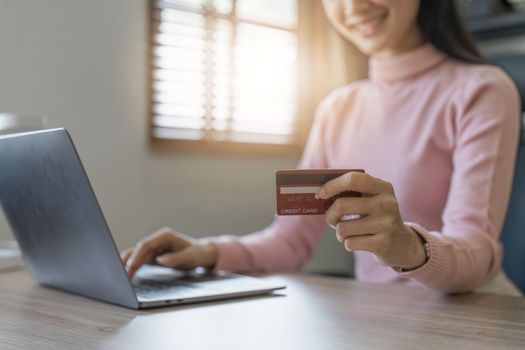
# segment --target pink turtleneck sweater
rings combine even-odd
[[[409,272],[401,273],[378,263],[370,252],[356,252],[356,276],[359,280],[386,283],[422,284],[430,288],[448,292],[468,291],[481,285],[500,270],[502,249],[498,239],[505,215],[510,192],[519,132],[519,98],[514,84],[501,70],[493,66],[468,64],[451,59],[427,43],[412,51],[389,59],[370,58],[369,79],[355,82],[331,93],[320,105],[299,168],[363,168],[370,174],[393,184],[403,219],[426,239],[430,248],[430,259],[422,266]],[[309,260],[325,228],[324,216],[289,216],[275,218],[272,224],[261,231],[241,237],[223,236],[210,239],[218,246],[219,256],[216,269],[244,272],[251,271],[280,272],[300,269]]]

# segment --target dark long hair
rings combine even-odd
[[[486,62],[480,53],[478,49],[471,33],[467,30],[465,22],[460,12],[457,0],[421,0],[417,21],[420,28],[426,40],[443,52],[454,58],[465,62],[478,64]]]

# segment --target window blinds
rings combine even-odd
[[[297,0],[154,0],[152,10],[152,127],[153,137],[161,139],[206,140],[251,143],[289,144],[294,142],[296,135],[297,87]]]

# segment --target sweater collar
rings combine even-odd
[[[392,83],[398,81],[404,80],[417,75],[435,66],[446,58],[445,54],[437,50],[434,46],[429,43],[425,43],[408,52],[392,57],[384,58],[372,56],[369,61],[369,74],[370,80],[377,82]]]

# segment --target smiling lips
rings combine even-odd
[[[377,32],[387,15],[386,13],[382,12],[371,16],[351,17],[346,19],[345,23],[349,28],[358,32],[362,36],[366,38],[372,36],[377,33]]]

